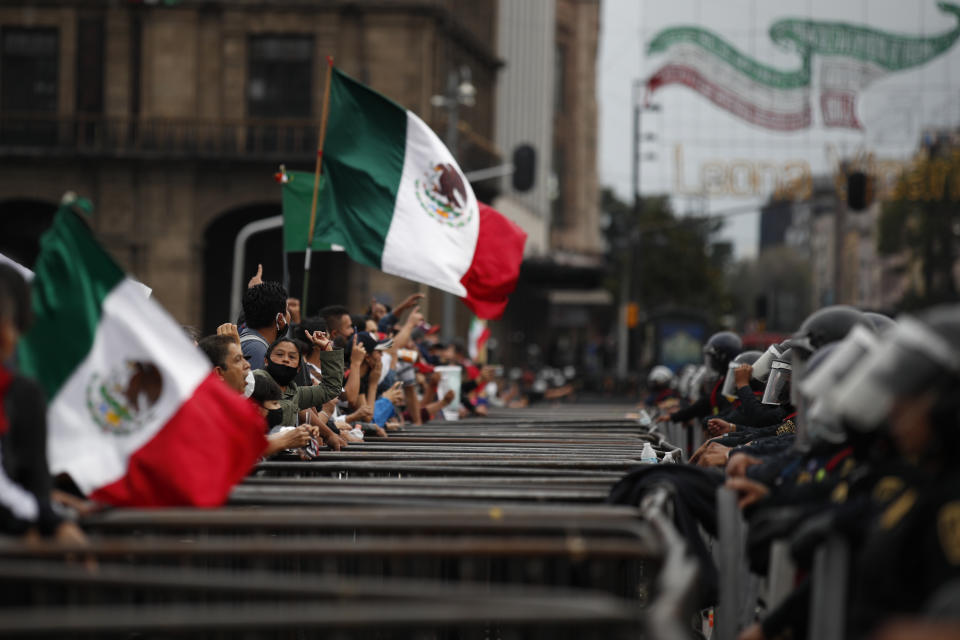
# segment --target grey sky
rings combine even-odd
[[[943,55],[918,68],[887,75],[866,88],[858,97],[858,115],[864,130],[826,129],[819,122],[818,92],[812,92],[815,126],[798,132],[784,133],[769,131],[740,120],[688,88],[674,85],[663,88],[653,96],[663,111],[644,115],[643,132],[655,140],[643,140],[643,151],[657,157],[643,162],[641,188],[643,194],[674,193],[680,178],[688,191],[697,191],[702,165],[712,161],[778,168],[790,161],[805,161],[815,175],[830,171],[837,157],[870,150],[883,159],[909,159],[924,128],[960,125],[960,41]],[[620,0],[602,0],[598,94],[600,113],[600,180],[626,198],[631,197],[631,82],[652,75],[667,59],[667,55],[645,56],[645,44],[663,28],[695,24],[714,32],[746,54],[785,71],[799,67],[799,56],[775,47],[767,32],[774,20],[789,17],[839,21],[909,36],[940,34],[955,29],[956,19],[938,9],[933,0]],[[716,211],[761,204],[766,197],[717,197],[675,196],[674,203],[678,211],[703,210]],[[733,239],[739,256],[749,256],[756,252],[758,217],[755,213],[730,218],[723,236]],[[678,172],[677,149],[684,157]]]

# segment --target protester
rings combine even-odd
[[[255,371],[255,376],[267,376],[279,385],[282,391],[281,407],[282,411],[281,426],[311,425],[316,436],[332,449],[337,451],[347,443],[313,410],[320,409],[329,401],[338,397],[342,389],[343,371],[341,350],[333,350],[332,341],[322,332],[307,335],[321,350],[320,365],[324,373],[320,385],[300,387],[293,381],[299,370],[301,356],[300,349],[292,339],[282,337],[274,341],[266,350],[262,369]]]
[[[52,481],[47,462],[47,446],[46,404],[43,393],[38,384],[8,369],[8,364],[13,360],[17,343],[32,321],[29,287],[18,271],[6,264],[0,264],[0,533],[9,535],[54,537],[59,541],[74,544],[84,544],[85,536],[75,524],[57,514],[51,502]]]
[[[266,282],[247,288],[243,295],[242,303],[245,325],[239,333],[242,352],[252,369],[260,369],[264,367],[266,351],[270,344],[286,334],[290,323],[290,315],[287,309],[287,291],[277,282]]]

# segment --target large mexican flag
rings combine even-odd
[[[519,227],[488,206],[478,203],[471,187],[448,149],[421,118],[334,68],[331,83],[328,127],[323,153],[323,181],[319,196],[314,250],[339,245],[357,262],[458,295],[481,317],[499,317],[517,281],[526,235]],[[287,250],[305,250],[314,175],[290,172],[282,190]]]
[[[66,205],[57,213],[51,228],[43,237],[33,280],[34,325],[21,342],[18,361],[24,374],[36,379],[48,392],[48,454],[51,473],[68,473],[80,489],[94,499],[114,505],[143,506],[185,505],[212,506],[223,504],[231,487],[245,476],[265,447],[264,422],[253,404],[226,386],[212,371],[206,357],[190,342],[181,328],[157,303],[143,295],[142,285],[128,278],[96,241],[83,219]]]

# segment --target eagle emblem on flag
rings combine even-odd
[[[470,220],[472,216],[464,180],[458,169],[452,163],[436,163],[431,169],[425,172],[422,177],[416,181],[416,193],[420,204],[431,217],[449,226],[457,228],[465,226]]]
[[[163,388],[163,378],[159,369],[152,363],[140,361],[126,361],[120,366],[104,375],[94,373],[91,377],[86,390],[87,407],[91,417],[105,432],[117,435],[127,435],[138,430],[154,416],[152,410],[161,396]]]

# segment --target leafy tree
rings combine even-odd
[[[620,278],[625,266],[630,269],[630,301],[638,302],[642,312],[648,313],[666,309],[693,309],[710,318],[716,318],[730,311],[730,300],[725,288],[726,253],[712,250],[711,238],[721,227],[721,222],[700,216],[675,216],[667,196],[646,197],[637,209],[618,198],[610,188],[603,188],[601,195],[601,207],[606,217],[605,234],[609,249],[608,262],[611,267],[607,285],[617,296],[619,292]]]
[[[912,168],[900,178],[892,200],[885,204],[880,217],[878,231],[878,252],[886,255],[897,254],[906,251],[918,277],[912,284],[911,289],[901,302],[903,308],[918,308],[940,303],[958,301],[958,293],[954,272],[960,246],[960,150],[953,149],[948,154],[932,149],[928,156],[917,161]]]

